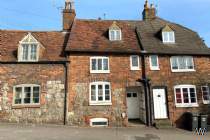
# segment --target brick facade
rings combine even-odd
[[[130,66],[130,55],[108,55],[109,58],[110,72],[109,74],[90,74],[90,59],[91,55],[89,54],[85,55],[81,54],[79,55],[71,55],[69,59],[71,63],[70,62],[69,83],[69,105],[68,109],[69,113],[68,116],[70,124],[89,125],[89,120],[92,118],[108,118],[110,126],[116,126],[118,125],[123,126],[127,126],[128,122],[127,116],[124,120],[122,117],[122,112],[127,114],[126,97],[126,88],[136,86],[142,86],[135,81],[141,77],[141,70],[135,71],[131,71],[129,66]],[[90,82],[95,82],[98,81],[105,81],[111,83],[111,87],[112,105],[108,106],[93,106],[89,105],[89,86]]]
[[[62,124],[64,119],[63,115],[64,111],[64,82],[65,78],[63,65],[44,64],[0,64],[0,117],[0,121],[6,122],[29,123],[51,123]],[[21,105],[15,106],[13,104],[13,87],[17,85],[21,85],[22,84],[36,84],[41,86],[40,101],[40,105],[32,106],[25,106]]]
[[[183,121],[185,116],[183,115],[187,112],[202,113],[208,113],[208,105],[204,105],[203,102],[201,90],[201,86],[205,85],[209,83],[210,83],[210,74],[209,70],[210,64],[210,57],[204,57],[194,56],[195,70],[197,71],[193,72],[180,72],[174,73],[176,72],[171,72],[170,57],[171,56],[159,56],[159,60],[160,70],[158,71],[151,71],[150,68],[149,61],[149,57],[146,58],[146,67],[147,75],[151,80],[151,88],[155,87],[156,86],[166,86],[167,88],[168,100],[169,118],[173,124],[175,126],[179,127],[183,127],[184,122]],[[191,107],[187,108],[177,107],[175,105],[175,101],[174,86],[176,86],[177,85],[196,85],[197,96],[198,100],[199,107]]]

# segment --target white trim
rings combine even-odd
[[[162,39],[163,43],[174,44],[175,42],[175,35],[174,31],[163,31],[162,34]],[[170,33],[174,34],[171,36],[173,36],[173,40],[172,41],[168,38],[170,38]],[[167,33],[167,39],[168,39],[167,41],[165,37],[164,39],[164,33]]]
[[[22,85],[17,85],[13,87],[13,99],[12,106],[27,106],[36,105],[40,105],[41,90],[41,86],[36,84],[20,84]],[[25,87],[31,87],[31,94],[33,94],[33,87],[39,87],[39,103],[31,103],[27,104],[23,103],[23,99],[25,98],[23,98],[24,90]],[[15,89],[19,87],[22,88],[21,97],[21,104],[15,104],[15,100],[16,90]],[[30,102],[32,102],[32,96],[30,99]]]
[[[159,60],[158,55],[151,55],[149,56],[150,70],[160,70],[159,64]],[[157,58],[156,62],[157,60],[157,66],[152,66],[152,59],[151,58],[152,56],[156,56]]]
[[[109,29],[109,40],[112,41],[121,41],[122,39],[122,31],[119,29]],[[114,33],[114,39],[111,38],[111,34],[112,30]],[[120,36],[118,40],[117,38],[117,33],[119,30],[119,34]]]
[[[208,89],[208,94],[210,97],[209,88],[208,86],[201,86],[202,98],[203,102],[203,104],[210,104],[210,100],[204,100],[203,95],[203,89],[202,88],[205,87]]]
[[[194,60],[193,56],[172,56],[170,58],[171,71],[174,72],[178,72],[176,73],[181,72],[195,72],[196,71],[195,68]],[[180,58],[178,57],[188,58],[186,57],[190,58],[191,57],[192,59],[193,69],[179,69],[179,61],[177,60],[177,63],[178,69],[173,69],[172,60],[173,58],[176,59]]]
[[[89,105],[92,105],[101,106],[99,105],[103,106],[108,105],[112,105],[112,101],[111,90],[111,86],[110,82],[91,82],[89,86]],[[98,87],[97,87],[98,85],[102,85],[103,87],[103,101],[98,101]],[[91,86],[93,85],[97,86],[96,87],[96,101],[92,101],[91,98]],[[108,101],[105,100],[105,85],[109,85],[109,94],[110,100]]]
[[[28,33],[28,35],[26,35],[20,42],[19,40],[18,53],[18,62],[37,62],[39,59],[39,53],[41,44],[36,40],[37,39],[30,34],[32,33]],[[29,45],[28,48],[28,60],[23,60],[23,46],[24,44]],[[34,60],[30,58],[31,54],[31,45],[35,45],[37,46],[36,51],[37,51],[36,54],[36,60]],[[35,40],[35,42],[24,42],[25,38],[26,40],[27,38]]]
[[[108,120],[107,118],[94,118],[90,119],[90,126],[93,127],[104,127],[108,126]],[[107,123],[107,125],[96,125],[92,124],[95,122],[103,122]]]
[[[132,55],[130,57],[130,69],[133,70],[140,70],[140,60],[138,59],[140,59],[138,55]],[[134,66],[132,65],[133,57],[136,57],[137,56],[138,62],[138,66]]]
[[[94,74],[103,73],[101,74],[105,73],[103,74],[110,73],[109,59],[109,57],[101,56],[93,56],[95,57],[90,57],[90,73],[94,73],[92,74],[96,73]],[[102,70],[96,70],[92,70],[92,60],[94,59],[99,60],[97,59],[102,59]],[[103,60],[106,59],[108,60],[108,70],[103,70],[104,69]]]
[[[176,85],[178,86],[174,86],[174,91],[175,103],[176,107],[199,107],[198,102],[197,96],[196,87],[195,85]],[[187,88],[188,90],[189,103],[184,103],[183,98],[183,91],[182,90],[183,88]],[[194,88],[195,92],[196,103],[191,103],[191,98],[189,90],[189,88]],[[180,89],[181,91],[181,95],[182,103],[177,103],[176,94],[176,89]]]

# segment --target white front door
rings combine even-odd
[[[129,92],[128,94],[127,92],[127,105],[128,119],[139,119],[140,117],[140,110],[139,97],[137,93],[133,92]]]
[[[164,119],[168,118],[167,111],[166,95],[166,93],[165,89],[153,89],[153,93],[154,109],[154,115],[155,119]]]

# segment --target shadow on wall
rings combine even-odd
[[[146,134],[145,137],[136,136],[135,135],[134,140],[161,140],[159,139],[161,138],[156,135],[150,134]]]
[[[183,114],[182,115],[178,120],[176,120],[175,124],[176,122],[176,127],[181,129],[190,130],[191,130],[192,126],[192,122],[191,124],[192,120],[192,114],[189,112],[187,112]]]

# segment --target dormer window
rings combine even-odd
[[[25,37],[24,38],[21,42],[20,40],[20,42],[18,50],[18,61],[23,62],[31,62],[38,61],[39,55],[39,48],[40,44],[30,33]]]
[[[116,22],[112,22],[114,23],[110,26],[109,31],[109,40],[112,41],[118,41],[122,40],[122,35],[121,28],[117,26]]]
[[[175,34],[173,30],[167,25],[163,28],[162,33],[162,39],[163,43],[175,43]]]

